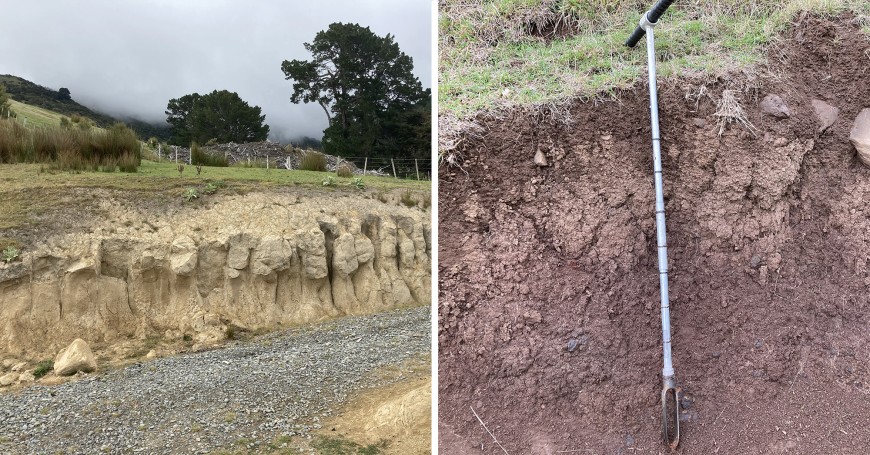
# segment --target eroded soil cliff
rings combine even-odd
[[[0,352],[30,358],[52,355],[75,338],[106,344],[131,339],[187,340],[197,344],[218,341],[238,330],[258,330],[312,322],[343,315],[371,313],[398,307],[430,304],[430,233],[429,210],[421,207],[426,195],[405,196],[407,204],[398,203],[398,195],[290,189],[234,195],[213,195],[188,203],[158,207],[107,191],[96,192],[86,219],[74,224],[88,228],[43,235],[29,244],[19,261],[0,266]],[[78,213],[65,213],[64,217],[75,218]],[[77,196],[88,198],[86,189]]]

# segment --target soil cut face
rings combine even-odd
[[[800,18],[771,56],[766,78],[739,77],[702,84],[684,79],[660,81],[660,96],[675,370],[685,395],[681,401],[683,453],[865,453],[870,444],[870,332],[867,264],[870,259],[870,170],[859,162],[847,136],[858,111],[870,106],[870,45],[849,16],[834,19]],[[486,132],[478,139],[468,138],[463,170],[442,168],[439,201],[439,423],[442,454],[666,453],[660,437],[661,341],[648,97],[645,86],[620,94],[618,102],[572,104],[570,124],[519,111],[497,120],[480,121]],[[719,135],[716,106],[724,89],[739,89],[739,99],[755,132],[734,122]],[[788,105],[790,117],[781,119],[761,113],[759,102],[768,94],[777,94]],[[812,100],[822,100],[839,109],[837,119],[822,133]],[[532,161],[539,147],[551,165],[538,168]]]

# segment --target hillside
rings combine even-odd
[[[141,138],[156,137],[162,140],[166,140],[170,137],[169,126],[151,124],[135,119],[120,119],[94,111],[87,107],[80,104],[73,99],[62,99],[57,90],[53,90],[39,85],[25,79],[11,75],[0,75],[0,84],[4,85],[8,93],[13,100],[32,106],[56,112],[67,116],[78,115],[90,118],[99,126],[106,127],[118,122],[122,122],[134,129]]]

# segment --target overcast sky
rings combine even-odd
[[[312,58],[302,46],[332,22],[350,22],[370,27],[376,35],[393,34],[401,50],[413,58],[416,74],[425,88],[431,88],[431,0],[337,0],[315,1],[289,0],[149,0],[130,1],[106,0],[69,1],[62,0],[4,1],[0,23],[0,74],[12,74],[53,89],[70,88],[73,99],[89,107],[117,116],[131,115],[147,121],[164,121],[167,100],[195,92],[202,94],[224,89],[236,92],[249,104],[262,107],[274,139],[286,139],[304,135],[320,138],[327,123],[325,114],[317,104],[295,105],[288,101],[293,87],[279,67],[284,60]]]

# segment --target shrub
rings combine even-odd
[[[9,246],[2,251],[2,260],[7,263],[11,262],[19,257],[20,253],[19,249],[13,246]]]
[[[53,370],[53,360],[47,359],[38,363],[35,368],[33,372],[33,376],[38,379],[46,375],[48,372]]]
[[[353,171],[350,165],[345,162],[340,164],[337,168],[336,173],[338,177],[349,178],[353,176]]]
[[[191,202],[194,198],[195,199],[199,197],[196,188],[188,188],[184,191],[183,196],[183,197],[187,202]]]
[[[190,149],[192,165],[203,165],[217,167],[228,167],[228,162],[225,156],[212,155],[202,151],[198,143],[193,142]]]
[[[333,186],[336,184],[335,177],[334,179],[331,175],[326,177],[322,180],[322,185],[325,186]]]
[[[353,186],[362,191],[365,187],[361,177],[354,177],[352,183]]]
[[[299,168],[302,170],[312,171],[325,172],[327,163],[325,154],[313,151],[306,151],[301,159]]]
[[[206,194],[213,194],[217,191],[218,187],[218,185],[212,182],[210,182],[206,184],[204,189],[202,191]]]

